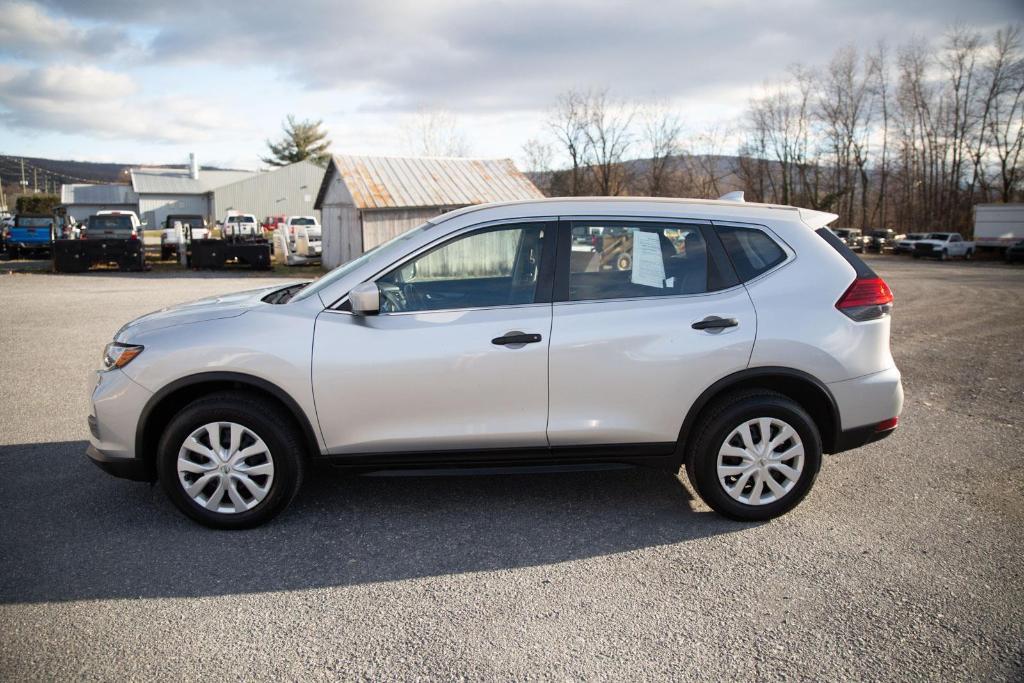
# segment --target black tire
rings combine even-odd
[[[188,517],[206,526],[221,529],[242,529],[255,527],[268,521],[283,511],[295,497],[302,483],[306,456],[301,434],[289,416],[282,413],[281,407],[258,396],[242,392],[228,391],[211,394],[188,405],[171,420],[160,439],[157,457],[157,472],[163,489],[172,502]],[[208,510],[200,505],[187,494],[178,478],[177,469],[178,452],[187,437],[202,425],[218,421],[236,422],[258,434],[270,451],[274,466],[273,481],[265,498],[251,510],[235,513],[222,513]]]
[[[822,449],[820,433],[813,419],[800,405],[784,395],[768,390],[749,390],[730,395],[712,405],[705,413],[693,431],[694,437],[687,451],[686,469],[691,485],[709,507],[726,517],[740,521],[764,521],[784,514],[794,508],[810,491],[821,465]],[[760,417],[772,417],[785,421],[797,432],[804,447],[804,465],[800,475],[792,489],[778,501],[762,505],[747,504],[731,498],[717,477],[718,451],[731,432],[745,421]]]
[[[939,259],[940,261],[944,261],[948,260],[948,253],[945,249],[940,252]]]
[[[973,251],[968,249],[965,253],[964,259],[967,260],[971,260],[973,256]]]

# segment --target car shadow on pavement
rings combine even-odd
[[[693,512],[687,490],[669,474],[631,469],[564,473],[410,477],[360,477],[322,466],[311,469],[296,501],[280,518],[262,527],[240,532],[211,531],[186,519],[167,501],[158,486],[113,479],[86,460],[84,441],[0,446],[0,558],[0,603],[151,597],[191,597],[328,587],[542,565],[688,541],[749,528],[708,512]]]

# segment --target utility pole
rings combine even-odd
[[[38,193],[38,169],[33,168],[33,194]]]
[[[27,186],[28,184],[25,175],[24,159],[20,159],[21,173],[21,179],[20,183],[22,187],[22,194],[27,193]]]

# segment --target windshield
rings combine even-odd
[[[833,231],[837,236],[845,238],[850,235],[850,229],[837,229]]]
[[[911,240],[918,240],[925,239],[925,235],[923,234],[915,233],[911,233],[906,236],[906,239]]]
[[[878,230],[880,231],[874,231],[870,234],[874,237],[887,237],[888,235],[888,231],[882,230]]]
[[[88,231],[95,231],[100,230],[105,231],[131,231],[132,227],[132,222],[130,216],[124,215],[95,215],[88,218]]]
[[[927,239],[934,240],[944,241],[948,239],[949,233],[932,233],[927,236]]]
[[[386,266],[397,253],[401,251],[403,243],[417,236],[435,224],[429,222],[399,235],[352,260],[337,267],[296,294],[290,301],[299,301],[309,297],[368,263],[377,262],[382,267]]]
[[[316,220],[312,218],[302,217],[297,218],[292,218],[290,222],[293,225],[316,225]]]
[[[28,217],[18,216],[15,221],[15,227],[50,227],[52,220],[46,217]]]

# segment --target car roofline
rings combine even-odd
[[[596,196],[575,196],[573,197],[555,197],[479,204],[462,207],[429,219],[426,222],[436,225],[452,219],[483,211],[511,207],[542,207],[558,204],[607,204],[611,203],[628,205],[659,204],[674,206],[695,206],[712,209],[717,208],[725,209],[724,214],[733,214],[739,209],[768,213],[777,211],[796,212],[796,217],[813,229],[823,227],[838,218],[836,214],[786,205],[751,202],[740,202],[729,200],[659,197],[642,197],[638,196],[618,197]]]

